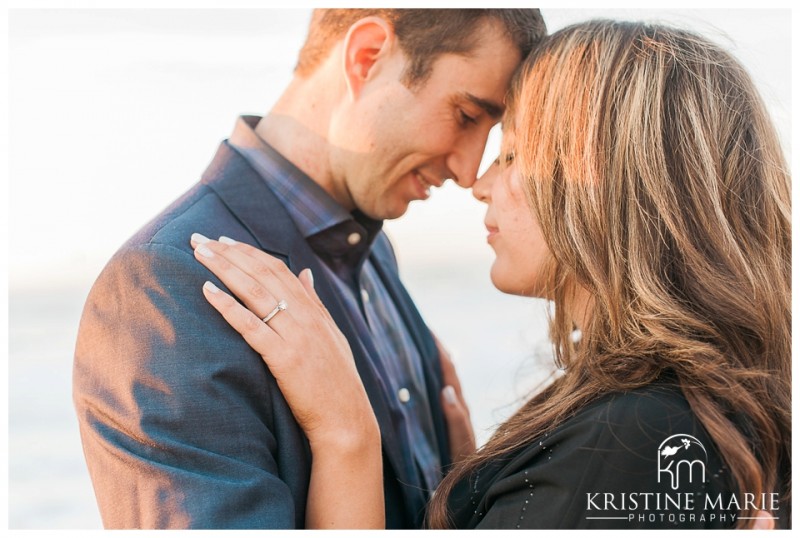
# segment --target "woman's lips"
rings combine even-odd
[[[499,230],[497,227],[486,224],[486,228],[488,232],[487,237],[487,243],[491,243],[494,238],[499,234]]]

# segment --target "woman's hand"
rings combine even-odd
[[[296,278],[283,262],[251,246],[222,237],[216,242],[197,233],[190,238],[197,259],[212,272],[243,302],[244,306],[208,281],[202,288],[206,299],[264,360],[275,378],[297,421],[308,437],[313,456],[306,522],[309,528],[382,528],[384,524],[381,445],[379,428],[347,341],[314,291],[312,274],[307,268]],[[286,309],[276,309],[280,303]]]
[[[263,358],[275,377],[297,420],[312,444],[319,443],[329,444],[356,441],[358,435],[377,429],[377,424],[362,383],[358,375],[348,343],[315,293],[310,270],[303,271],[299,279],[292,274],[283,262],[248,245],[221,238],[221,242],[208,240],[202,243],[193,242],[196,258],[212,272],[244,303],[244,307],[227,294],[208,282],[203,288],[206,298]],[[266,323],[261,320],[277,306],[283,300],[287,306]]]
[[[447,423],[451,457],[452,463],[457,463],[476,451],[476,442],[468,408],[462,393],[460,382],[450,355],[434,334],[434,339],[438,348],[443,376],[444,388],[441,395],[441,402]]]

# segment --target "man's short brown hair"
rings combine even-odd
[[[498,22],[524,58],[546,34],[546,26],[538,9],[316,9],[313,13],[307,39],[299,54],[295,74],[306,77],[313,72],[329,54],[334,44],[343,37],[351,25],[364,17],[375,16],[382,18],[392,25],[400,46],[409,58],[409,65],[403,76],[403,81],[408,87],[423,82],[430,73],[435,59],[443,53],[467,54],[479,45],[481,36],[479,28],[482,23],[492,21]]]

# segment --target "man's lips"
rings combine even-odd
[[[413,170],[412,174],[416,180],[420,189],[420,194],[423,199],[430,196],[430,191],[432,187],[441,187],[444,181],[440,179],[438,180],[428,177],[424,175],[417,170]]]

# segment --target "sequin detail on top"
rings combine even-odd
[[[478,483],[480,479],[480,470],[475,472],[474,486],[472,489],[472,493],[470,497],[470,502],[473,507],[477,507],[477,502],[475,499],[478,492]],[[475,508],[473,514],[482,517],[483,513],[478,514],[477,508]]]
[[[523,472],[525,476],[524,482],[528,490],[528,498],[524,500],[524,502],[521,508],[519,518],[516,526],[517,530],[521,528],[521,522],[523,521],[526,514],[527,507],[529,506],[534,494],[534,488],[533,483],[531,483],[528,477],[529,472],[527,470]],[[544,443],[547,437],[546,433],[539,442],[540,449],[542,454],[547,453],[547,459],[550,460],[552,456],[553,449],[547,447]]]
[[[527,469],[524,473],[526,477],[524,481],[527,486],[529,490],[529,498],[524,501],[516,527],[517,529],[521,529],[521,522],[523,521],[527,506],[529,505],[529,501],[533,498],[534,490],[533,484],[532,484],[527,477],[529,475]]]

